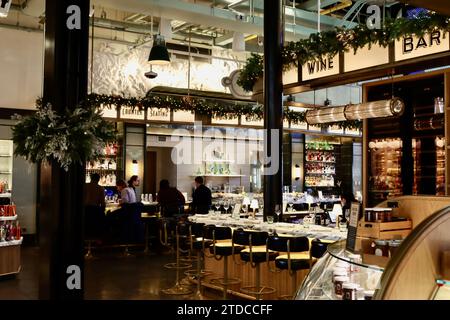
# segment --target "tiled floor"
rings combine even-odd
[[[104,252],[100,256],[97,252],[97,258],[85,261],[85,299],[95,300],[100,299],[136,299],[143,300],[166,299],[191,299],[190,295],[174,296],[167,296],[161,293],[161,289],[168,288],[174,285],[175,279],[175,271],[164,269],[164,263],[173,262],[174,257],[169,254],[156,254],[144,255],[139,252],[133,257],[123,257],[120,250],[113,252]],[[0,299],[38,299],[38,289],[39,285],[38,276],[39,248],[25,247],[22,250],[22,270],[17,276],[0,279]]]

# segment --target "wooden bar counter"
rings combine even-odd
[[[189,218],[192,222],[205,223],[205,225],[228,226],[233,229],[240,228],[251,231],[262,231],[275,232],[280,236],[307,236],[311,242],[314,239],[319,239],[323,242],[332,243],[346,238],[346,232],[341,232],[334,228],[312,225],[304,227],[298,224],[278,223],[269,224],[256,219],[242,219],[236,220],[224,215],[219,216],[201,216],[197,215]],[[278,299],[279,296],[294,295],[292,282],[294,278],[290,276],[288,270],[280,270],[275,267],[275,262],[271,261],[268,266],[267,262],[260,263],[261,277],[261,286],[272,287],[276,289],[276,293],[264,295],[262,299]],[[240,287],[256,285],[256,269],[251,267],[251,263],[244,263],[240,258],[240,254],[235,254],[234,260],[232,256],[228,257],[228,277],[241,279],[241,283],[228,286],[230,300],[231,299],[241,298],[246,299],[256,299],[253,297],[240,292]],[[224,264],[223,259],[217,260],[211,256],[209,249],[206,249],[205,256],[205,270],[212,271],[212,275],[205,277],[202,284],[206,288],[222,290],[221,286],[209,283],[211,279],[223,277]],[[308,273],[310,269],[298,271],[296,279],[295,288],[298,288]],[[270,272],[269,267],[272,271],[276,270],[278,272]],[[281,255],[286,253],[280,252]]]

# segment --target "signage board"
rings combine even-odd
[[[139,110],[139,108],[125,107],[121,107],[120,110],[120,118],[123,119],[141,120],[145,120],[145,114],[144,110]]]
[[[151,108],[147,109],[147,120],[152,121],[165,121],[170,122],[170,109],[162,108]]]
[[[317,60],[308,62],[302,66],[302,81],[305,81],[324,77],[339,74],[340,70],[339,63],[339,54],[331,58],[324,56],[321,60]]]
[[[395,41],[395,61],[401,61],[405,60],[448,51],[450,50],[450,45],[449,34],[444,32],[445,31],[437,30],[419,37],[415,35],[408,36]]]
[[[344,72],[349,72],[371,67],[377,66],[389,63],[389,47],[384,48],[383,46],[377,45],[372,45],[370,49],[368,45],[364,46],[366,47],[360,48],[355,54],[352,49],[349,51],[344,53]]]
[[[173,114],[173,121],[176,122],[194,122],[195,120],[195,114],[189,111],[174,111]]]

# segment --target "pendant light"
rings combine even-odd
[[[170,59],[169,54],[167,48],[165,44],[164,37],[158,34],[159,35],[154,35],[154,39],[153,46],[150,52],[149,58],[148,60],[151,65],[167,65],[170,63]]]
[[[380,118],[396,116],[401,116],[405,109],[405,104],[400,98],[394,97],[390,99],[357,104],[350,104],[345,106],[331,107],[307,111],[306,116],[306,120],[308,124],[316,124],[334,122],[349,120],[360,120],[374,118]]]

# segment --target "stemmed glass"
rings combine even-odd
[[[228,213],[229,205],[230,207],[229,201],[224,201],[224,202],[223,206],[226,214]]]
[[[290,202],[288,203],[289,209],[288,211],[291,212],[293,211],[293,202]]]
[[[220,202],[218,201],[216,201],[215,204],[216,211],[219,211],[220,207]]]
[[[280,222],[281,208],[281,206],[279,205],[275,205],[275,213],[277,216],[277,222]]]

